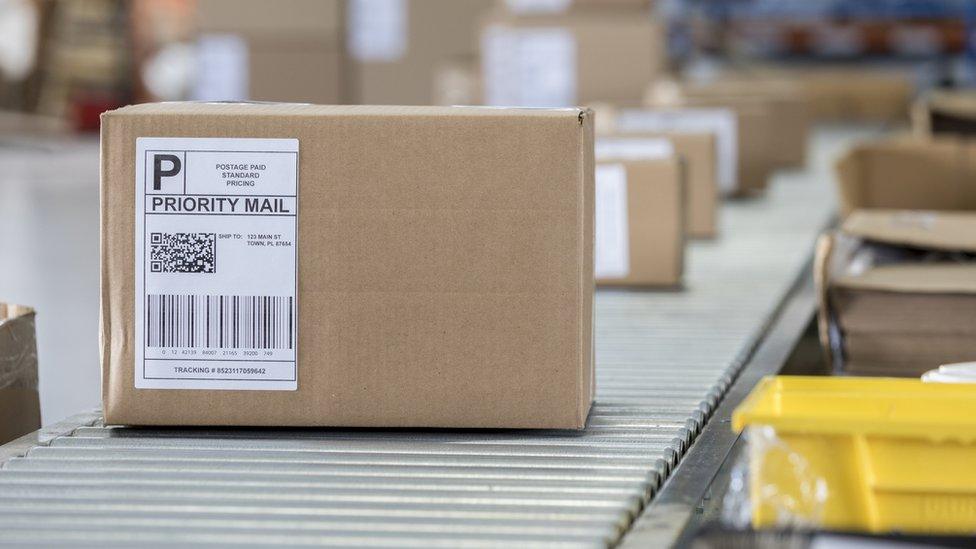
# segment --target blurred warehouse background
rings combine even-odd
[[[735,104],[748,137],[741,145],[755,148],[741,169],[745,179],[764,180],[774,169],[802,163],[807,123],[860,122],[892,127],[907,122],[910,103],[919,91],[939,87],[966,87],[976,80],[976,2],[963,0],[349,0],[0,0],[0,138],[8,145],[0,155],[0,170],[6,172],[0,197],[0,299],[37,307],[42,410],[46,424],[99,402],[97,341],[98,263],[97,133],[100,112],[127,104],[151,101],[274,101],[356,104],[477,104],[545,107],[591,104],[599,114],[631,106]],[[87,173],[64,173],[44,162],[54,147],[59,155],[79,155]]]

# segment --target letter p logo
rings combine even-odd
[[[171,154],[154,154],[153,171],[153,190],[161,190],[162,182],[162,178],[174,176],[180,173],[182,166],[181,160],[178,156]],[[164,170],[164,163],[168,164]]]

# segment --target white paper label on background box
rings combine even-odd
[[[602,164],[596,166],[595,189],[595,237],[594,252],[595,264],[594,275],[598,279],[625,278],[629,273],[629,230],[627,208],[627,178],[625,166],[621,164]]]
[[[505,4],[511,12],[520,14],[564,13],[572,4],[572,0],[506,0]]]
[[[482,37],[483,71],[486,104],[494,106],[545,107],[569,107],[577,105],[576,42],[570,30],[556,28],[514,28],[496,25],[486,29]]]
[[[626,137],[615,137],[607,138],[601,137],[596,139],[595,146],[595,157],[597,161],[606,160],[658,160],[670,158],[676,154],[673,144],[668,139],[652,137],[645,138],[637,137],[632,138]]]
[[[715,135],[717,152],[716,167],[719,191],[726,195],[734,193],[738,188],[738,121],[734,112],[729,109],[715,108],[681,108],[679,109],[627,109],[620,112],[617,119],[617,126],[620,132],[642,132],[711,133]]]
[[[135,222],[135,388],[163,389],[258,390],[297,390],[297,291],[298,139],[241,138],[141,138],[136,139]]]
[[[200,101],[245,101],[249,99],[249,50],[246,42],[242,37],[232,34],[206,34],[199,37],[197,42],[196,75],[195,81],[191,94],[191,99]]]
[[[366,62],[392,62],[401,59],[407,51],[408,19],[406,0],[351,0],[347,6],[347,30],[349,38],[349,49],[355,59]]]

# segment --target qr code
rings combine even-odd
[[[150,272],[157,273],[214,273],[216,265],[215,251],[216,233],[169,233],[151,232],[150,237]]]

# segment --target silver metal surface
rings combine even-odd
[[[806,265],[816,236],[832,217],[832,198],[821,171],[778,178],[763,198],[731,202],[721,209],[721,239],[689,244],[684,291],[598,291],[596,298],[597,399],[586,431],[559,431],[271,430],[146,429],[103,427],[97,417],[78,418],[75,430],[61,428],[48,436],[30,436],[0,450],[0,544],[54,546],[394,546],[449,547],[518,546],[601,547],[616,544],[684,456],[752,354],[782,300]]]

